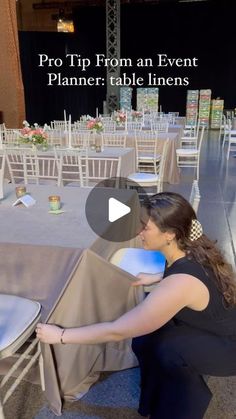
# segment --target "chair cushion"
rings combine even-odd
[[[159,176],[151,173],[136,172],[138,173],[129,174],[128,179],[138,183],[140,182],[144,183],[145,182],[150,183],[148,182],[153,182],[153,183],[158,181],[159,180]]]
[[[154,155],[139,155],[138,158],[139,161],[144,161],[148,160],[153,161],[154,159]],[[155,160],[157,160],[157,161],[161,159],[161,155],[156,155]]]
[[[140,272],[144,272],[152,274],[156,273],[163,272],[165,268],[165,257],[158,251],[150,250],[135,248],[122,248],[115,252],[111,257],[110,262],[124,270],[135,276]]]
[[[198,154],[198,150],[196,149],[176,149],[176,154],[184,155],[188,156],[190,155],[194,155]]]
[[[40,313],[41,307],[39,303],[22,297],[11,295],[4,294],[0,294],[0,351],[5,349],[18,339],[33,322],[37,317]]]

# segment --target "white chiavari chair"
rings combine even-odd
[[[195,148],[181,148],[176,150],[177,159],[177,163],[178,167],[192,167],[196,168],[197,176],[196,174],[196,179],[199,180],[199,171],[200,157],[202,142],[204,134],[204,130],[205,128],[206,127],[202,126],[199,131],[199,133],[197,143],[197,147]]]
[[[84,186],[91,187],[104,180],[112,178],[116,179],[120,177],[121,163],[121,157],[101,157],[103,156],[97,158],[86,155],[85,157],[81,156],[80,159],[80,165],[82,173]]]
[[[4,131],[4,138],[3,140],[4,144],[12,146],[17,145],[19,144],[19,140],[20,136],[22,136],[19,130],[17,129],[13,129],[5,128]]]
[[[236,130],[234,130],[231,128],[229,132],[228,143],[227,155],[226,156],[227,160],[228,160],[230,155],[230,151],[234,151],[235,153],[236,149]]]
[[[8,166],[10,177],[12,184],[21,183],[27,184],[28,182],[29,174],[27,177],[27,173],[26,160],[28,165],[28,171],[32,176],[36,176],[34,159],[31,160],[35,155],[36,151],[29,148],[12,148],[8,147],[6,150],[6,161]],[[30,167],[30,160],[32,163]]]
[[[35,154],[31,154],[25,153],[24,155],[26,171],[26,179],[27,183],[45,184],[54,182],[57,186],[58,182],[58,161],[54,156],[50,156],[46,154],[39,154],[36,152]]]
[[[144,132],[136,132],[135,137],[136,162],[137,166],[137,170],[143,172],[149,172],[157,174],[158,170],[159,163],[161,158],[161,156],[158,150],[159,146],[158,139],[158,133],[154,132],[142,131]]]
[[[231,119],[228,118],[228,120],[224,115],[224,121],[223,136],[222,149],[224,148],[225,144],[229,139],[230,133],[232,129],[232,124]]]
[[[169,139],[167,139],[164,144],[161,155],[158,174],[157,171],[153,173],[141,172],[134,173],[128,176],[128,180],[129,180],[136,183],[142,187],[145,188],[149,187],[156,188],[156,192],[158,193],[162,191],[163,189],[164,175],[166,162],[169,143]],[[151,195],[154,192],[150,192]]]
[[[81,154],[85,159],[88,150],[82,150],[78,151],[66,149],[55,149],[55,158],[58,163],[58,186],[63,186],[66,184],[68,185],[75,182],[80,186],[84,186],[83,182],[84,178],[82,171],[81,164]]]
[[[199,134],[200,122],[200,120],[199,119],[196,125],[191,125],[188,130],[184,130],[184,135],[185,136],[181,137],[181,148],[196,148]]]
[[[2,379],[0,383],[1,388],[8,384],[10,379],[14,380],[8,388],[2,400],[0,398],[0,418],[5,419],[3,407],[34,364],[38,361],[41,381],[41,386],[43,391],[45,390],[43,368],[43,364],[39,340],[35,337],[31,338],[34,332],[36,326],[40,319],[41,307],[38,302],[18,296],[5,294],[0,294],[1,319],[0,328],[0,359],[11,358],[14,362]],[[23,368],[16,379],[15,377],[15,371]]]

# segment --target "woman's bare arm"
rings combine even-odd
[[[131,284],[132,286],[147,285],[151,285],[157,283],[161,281],[163,277],[163,272],[159,273],[152,274],[141,272],[137,275],[137,280],[132,282]]]
[[[150,333],[159,328],[167,322],[178,312],[184,307],[197,303],[201,299],[202,293],[206,287],[201,281],[191,275],[181,274],[176,274],[166,278],[151,292],[147,298],[134,308],[116,320],[111,322],[105,322],[77,328],[71,328],[65,329],[62,339],[63,343],[93,344],[113,341],[117,341]],[[53,343],[60,343],[63,329],[54,325],[37,324],[37,335],[42,342]]]

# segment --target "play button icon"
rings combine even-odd
[[[109,203],[108,218],[110,222],[114,222],[123,217],[127,214],[131,212],[131,208],[114,198],[109,198]]]
[[[93,231],[99,236],[106,240],[116,242],[121,242],[128,241],[137,236],[143,226],[143,215],[142,218],[142,226],[141,223],[141,216],[140,193],[144,199],[147,198],[144,190],[136,183],[124,178],[109,178],[98,183],[90,192],[86,201],[85,210],[88,223]]]

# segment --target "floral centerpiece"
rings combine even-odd
[[[88,120],[86,127],[90,130],[98,133],[102,131],[103,131],[103,126],[102,122],[99,119],[95,118],[97,119],[92,119]]]
[[[80,120],[80,121],[84,122],[88,121],[92,119],[94,119],[94,118],[87,114],[88,115],[81,115]]]
[[[45,132],[49,127],[45,124],[43,128],[41,127],[36,123],[32,126],[26,121],[23,121],[24,129],[23,127],[20,131],[20,140],[21,142],[26,144],[30,144],[33,146],[41,145],[43,146],[47,146],[47,137],[48,139],[46,132]]]
[[[123,124],[124,122],[125,124],[126,118],[126,113],[124,111],[118,110],[117,112],[116,110],[115,117],[115,122],[119,125]]]
[[[131,116],[132,116],[132,120],[135,121],[137,121],[141,119],[143,115],[142,112],[138,111],[132,111]]]

